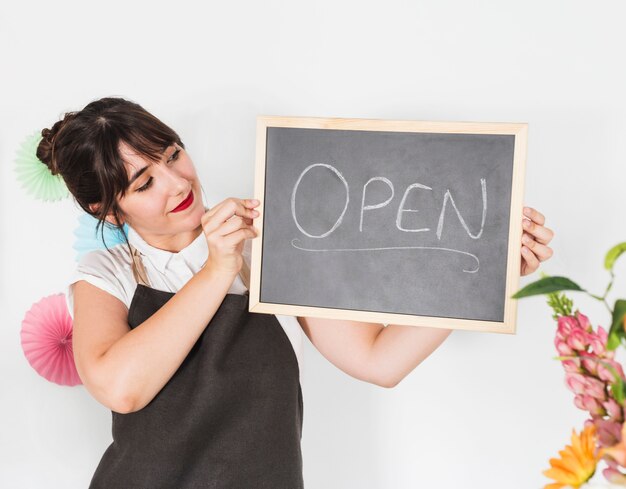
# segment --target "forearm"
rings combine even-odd
[[[371,377],[378,379],[378,385],[392,387],[396,385],[418,365],[441,345],[453,330],[449,329],[399,325],[390,324],[379,331],[372,345],[368,359],[369,367],[372,371]]]
[[[127,333],[109,348],[101,358],[101,369],[106,372],[110,379],[111,385],[116,385],[125,410],[130,412],[139,410],[150,402],[176,372],[220,306],[235,277],[227,274],[215,273],[212,269],[203,268],[194,276],[162,307],[148,319]]]

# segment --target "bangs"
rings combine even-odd
[[[122,145],[149,162],[160,162],[167,147],[176,144],[185,150],[185,145],[173,129],[135,102],[118,97],[104,97],[89,103],[80,111],[66,112],[64,119],[54,125],[54,144],[45,137],[39,144],[36,155],[48,165],[54,164],[76,201],[85,212],[99,220],[95,230],[109,220],[124,233],[123,227],[126,216],[118,201],[125,196],[129,188],[128,163],[120,150]],[[108,248],[102,232],[103,247]],[[52,155],[52,143],[55,151]]]
[[[96,167],[100,167],[103,171],[97,172],[104,178],[101,182],[105,195],[115,195],[121,197],[125,196],[129,187],[129,177],[126,165],[130,163],[125,159],[120,150],[121,143],[125,144],[135,153],[154,163],[161,161],[164,152],[176,142],[184,149],[184,145],[176,133],[163,126],[159,121],[149,120],[141,120],[141,124],[133,124],[123,128],[120,124],[107,126],[101,146],[102,150],[101,161],[96,158]]]

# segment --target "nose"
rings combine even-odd
[[[165,182],[170,195],[175,197],[184,194],[186,194],[189,189],[189,183],[187,179],[183,177],[175,171],[169,168],[159,165],[163,175],[162,178],[165,178]]]

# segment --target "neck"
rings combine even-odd
[[[133,227],[133,229],[146,243],[155,248],[173,253],[177,253],[191,244],[203,231],[201,222],[195,229],[175,234],[167,235],[162,235],[147,234],[140,232]],[[205,206],[205,210],[209,210],[208,207]]]
[[[140,233],[138,233],[144,241],[152,247],[173,253],[177,253],[191,244],[202,232],[202,225],[200,225],[193,230],[171,235],[153,235],[145,236]]]

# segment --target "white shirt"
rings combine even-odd
[[[207,260],[209,250],[205,235],[201,233],[192,243],[177,253],[161,250],[150,245],[129,225],[128,230],[128,240],[140,253],[151,287],[164,291],[177,292],[198,272]],[[73,284],[79,280],[85,280],[118,298],[129,308],[137,285],[132,272],[130,252],[125,242],[107,249],[92,250],[83,255],[71,277],[65,296],[70,316],[74,318],[73,301]],[[303,332],[295,316],[275,315],[291,343],[299,365],[300,379],[302,379],[302,353],[303,349],[302,338]],[[238,274],[228,293],[243,294],[247,289]],[[243,258],[250,267],[251,240],[244,241]]]

